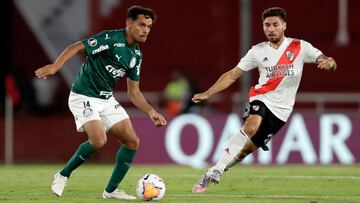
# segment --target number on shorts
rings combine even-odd
[[[89,101],[85,101],[83,102],[84,108],[90,107],[90,102]]]

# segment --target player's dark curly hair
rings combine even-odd
[[[147,18],[151,18],[154,23],[157,17],[157,16],[153,10],[151,8],[147,8],[140,6],[134,5],[136,6],[132,6],[128,9],[128,13],[127,17],[133,20],[136,20],[139,14],[140,15],[144,15],[146,19]]]
[[[285,9],[278,7],[270,7],[272,8],[265,9],[262,14],[262,19],[263,21],[268,17],[276,16],[279,17],[284,21],[286,21],[286,17],[287,13],[286,13]]]

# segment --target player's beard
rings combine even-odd
[[[270,42],[274,44],[278,44],[280,42],[284,35],[284,33],[283,33],[278,37],[275,36],[267,37]]]
[[[278,37],[276,37],[270,36],[272,37],[268,37],[268,40],[272,43],[276,44],[280,41],[281,37],[282,36]]]

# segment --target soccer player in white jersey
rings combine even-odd
[[[146,100],[141,92],[139,87],[142,57],[139,44],[145,42],[150,32],[150,29],[155,21],[156,15],[152,9],[146,8],[139,6],[133,6],[128,9],[128,15],[125,29],[107,30],[83,40],[70,45],[61,54],[54,63],[45,66],[35,71],[36,76],[44,79],[56,73],[65,63],[76,55],[82,52],[86,52],[86,59],[81,68],[72,86],[69,98],[69,107],[74,116],[77,129],[80,132],[85,131],[89,139],[81,144],[78,149],[62,170],[55,174],[51,187],[52,192],[58,196],[62,196],[66,184],[72,172],[92,156],[99,150],[104,147],[107,141],[107,134],[115,138],[121,145],[116,154],[115,167],[108,183],[103,192],[103,198],[108,199],[112,198],[129,200],[137,198],[127,194],[122,190],[118,189],[118,186],[125,176],[134,158],[139,145],[139,139],[134,130],[132,124],[126,111],[115,99],[112,92],[118,80],[126,77],[127,83],[127,88],[130,99],[135,106],[147,114],[157,127],[164,126],[167,122],[164,117],[153,108]]]
[[[304,63],[316,63],[318,68],[329,71],[334,71],[337,67],[336,63],[334,59],[326,56],[319,50],[306,41],[285,37],[284,32],[286,29],[286,11],[278,7],[273,7],[264,10],[262,15],[263,23],[263,30],[268,41],[253,46],[248,52],[240,61],[236,67],[225,73],[205,92],[194,95],[192,99],[196,104],[209,99],[212,95],[224,90],[242,76],[244,72],[257,68],[259,72],[259,77],[258,84],[251,88],[249,92],[249,102],[243,117],[244,121],[243,127],[229,139],[228,143],[215,166],[208,169],[205,173],[193,187],[192,191],[197,193],[207,191],[208,187],[210,183],[219,184],[221,175],[231,167],[243,160],[247,155],[255,151],[260,147],[264,150],[268,150],[267,143],[281,128],[285,123],[289,117],[294,105],[296,93],[300,82]]]

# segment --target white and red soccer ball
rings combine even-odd
[[[166,188],[163,179],[158,176],[154,174],[146,174],[138,180],[136,187],[136,192],[138,197],[144,201],[159,200],[165,195]]]

